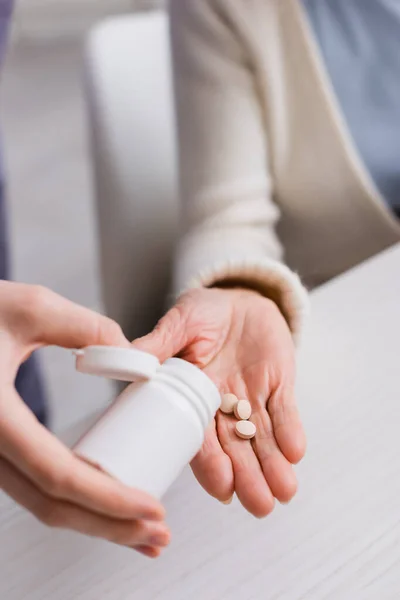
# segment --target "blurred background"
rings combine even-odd
[[[96,22],[112,14],[149,10],[161,6],[162,2],[154,0],[18,0],[11,40],[1,87],[1,121],[8,186],[8,198],[11,223],[13,275],[16,280],[45,285],[73,300],[96,310],[102,310],[96,248],[96,230],[90,165],[81,82],[83,47],[86,33]],[[51,348],[42,352],[42,363],[49,391],[52,428],[57,431],[64,429],[94,410],[105,405],[114,392],[108,382],[75,373],[71,353]]]

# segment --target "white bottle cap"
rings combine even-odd
[[[122,348],[106,346],[89,346],[83,349],[74,351],[76,358],[76,368],[79,372],[122,381],[138,381],[151,379],[156,373],[160,365],[158,359],[153,355],[131,348]]]

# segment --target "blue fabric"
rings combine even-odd
[[[5,56],[8,36],[9,28],[11,21],[14,4],[14,0],[0,0],[0,67],[2,66]],[[2,148],[0,144],[0,180],[3,180],[3,165]]]
[[[22,364],[18,372],[15,384],[17,390],[20,396],[33,412],[39,421],[45,425],[48,423],[48,413],[46,397],[40,365],[34,353],[26,362]]]
[[[358,151],[382,195],[396,212],[400,213],[400,0],[302,0],[319,45],[338,100]]]
[[[33,354],[20,368],[15,382],[17,391],[42,423],[45,423],[47,419],[45,396],[41,374],[36,358]],[[9,279],[8,246],[6,218],[6,209],[4,193],[2,162],[0,153],[0,279]],[[12,14],[13,4],[13,0],[0,0],[0,66],[2,63],[5,55],[8,31]]]
[[[36,356],[32,355],[20,368],[17,375],[15,384],[18,392],[25,402],[31,409],[39,420],[45,425],[47,421],[47,413],[45,392],[41,373]],[[0,187],[0,279],[9,279],[8,252],[5,201],[2,184]]]
[[[6,48],[8,32],[13,10],[14,2],[13,0],[0,0],[0,65],[3,60]]]

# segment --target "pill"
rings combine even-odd
[[[226,414],[229,414],[233,413],[235,405],[238,403],[238,399],[235,395],[231,393],[228,393],[223,395],[220,408],[221,411]]]
[[[235,429],[236,433],[240,438],[248,440],[254,437],[256,433],[256,429],[255,425],[251,421],[241,420],[236,423]]]
[[[244,399],[238,401],[234,408],[234,413],[235,417],[239,420],[248,420],[250,417],[252,412],[251,405],[249,401]]]

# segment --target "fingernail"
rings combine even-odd
[[[83,349],[74,349],[73,351],[72,349],[72,354],[77,357],[80,356],[84,355],[85,353]]]
[[[161,550],[158,546],[157,548],[152,546],[133,546],[132,548],[136,551],[149,558],[153,559],[158,557],[161,553]]]
[[[233,494],[228,500],[222,501],[220,502],[225,505],[230,505],[232,503],[233,499]]]
[[[170,540],[170,532],[166,529],[163,530],[158,532],[150,536],[149,541],[149,545],[154,546],[166,546],[169,544]]]
[[[291,503],[292,499],[288,500],[279,500],[279,503],[284,506],[289,505]]]

